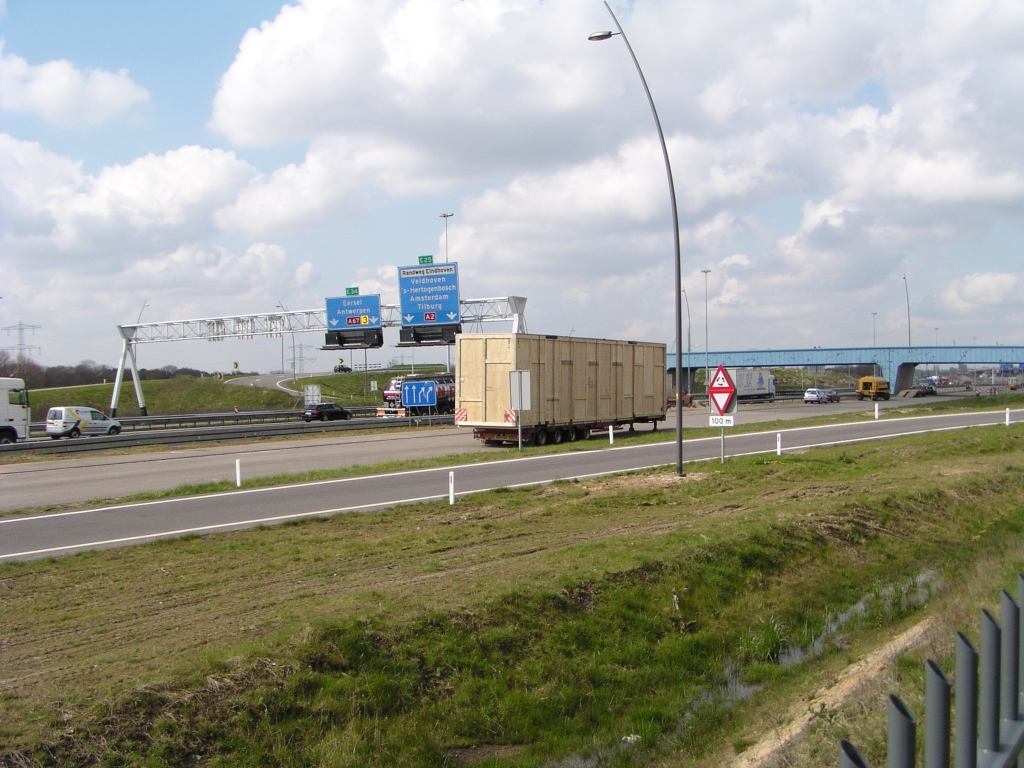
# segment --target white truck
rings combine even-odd
[[[15,378],[0,378],[0,444],[9,444],[28,440],[30,421],[29,395],[24,380]]]
[[[754,368],[731,368],[726,370],[737,389],[737,397],[739,401],[765,401],[770,402],[774,401],[776,394],[776,379],[768,369]]]

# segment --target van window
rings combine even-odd
[[[17,405],[28,406],[27,390],[15,389],[13,390],[8,390],[8,403],[12,405]]]
[[[57,421],[62,420],[63,416],[63,409],[59,408],[51,408],[47,414],[46,419],[52,421]]]
[[[104,414],[100,412],[95,410],[91,410],[91,418],[94,420],[105,420],[108,418]]]

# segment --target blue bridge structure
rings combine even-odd
[[[1024,346],[998,346],[946,346],[807,348],[802,349],[710,351],[707,356],[707,364],[714,369],[720,364],[730,368],[822,367],[866,365],[877,365],[881,370],[881,375],[895,385],[891,389],[896,392],[913,386],[915,368],[920,365],[1013,365],[1018,367],[1024,364]],[[705,367],[705,353],[693,352],[688,355],[684,352],[682,361],[684,373],[688,368],[691,374]],[[667,364],[670,375],[674,376],[675,354],[669,352]]]

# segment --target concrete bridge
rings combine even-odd
[[[707,357],[708,366],[715,368],[720,364],[729,367],[761,367],[765,368],[792,367],[867,365],[873,364],[880,367],[882,376],[893,383],[892,391],[897,392],[912,386],[916,367],[920,365],[979,365],[1024,364],[1024,346],[915,346],[917,347],[823,348],[767,350],[710,351]],[[684,353],[682,362],[684,371],[689,368],[692,373],[705,367],[705,356],[703,352],[692,352],[689,357]],[[674,375],[675,353],[668,353],[668,366],[670,375]]]

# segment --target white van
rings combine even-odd
[[[92,436],[101,435],[117,435],[122,430],[119,422],[108,417],[98,410],[83,406],[58,406],[51,407],[46,416],[46,434],[55,439],[66,436],[70,438],[76,438],[82,435]]]
[[[24,380],[15,378],[0,378],[0,444],[8,444],[28,440],[30,413],[28,391],[25,386]]]

